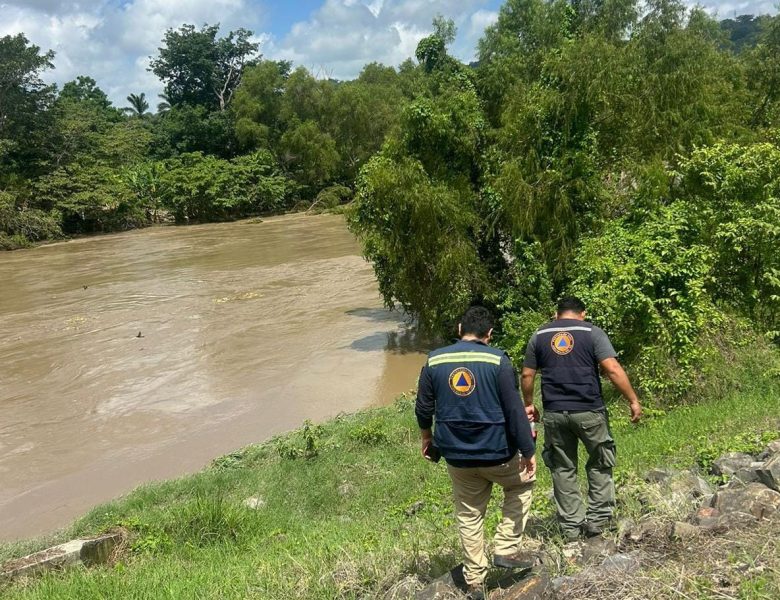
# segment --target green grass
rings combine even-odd
[[[94,509],[59,538],[96,533],[119,526],[131,531],[131,545],[115,566],[91,569],[78,568],[37,578],[0,590],[5,598],[270,598],[374,598],[408,573],[434,578],[461,561],[453,519],[449,482],[444,465],[433,465],[421,460],[412,398],[405,397],[388,407],[339,418],[319,426],[310,425],[290,435],[222,457],[201,473],[173,481],[141,487],[124,498]],[[618,446],[619,511],[636,517],[637,505],[628,497],[632,486],[646,469],[661,465],[692,466],[729,450],[760,449],[767,439],[780,437],[780,381],[766,373],[776,355],[762,351],[719,366],[700,387],[700,402],[663,411],[653,409],[640,427],[629,424],[623,404],[611,405],[613,430]],[[541,464],[533,508],[534,532],[555,543],[553,509],[547,493],[550,486],[549,473]],[[2,558],[44,546],[50,539],[0,548]],[[489,534],[499,518],[497,492],[487,520]],[[266,504],[255,511],[242,506],[244,499],[260,496]],[[419,500],[425,504],[413,515],[409,509]]]

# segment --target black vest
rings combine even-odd
[[[435,398],[435,421],[434,442],[445,459],[490,461],[504,459],[514,451],[509,448],[505,427],[505,419],[499,398],[498,377],[501,361],[506,354],[502,351],[477,342],[461,342],[430,352],[427,365],[431,372]]]
[[[537,367],[542,373],[542,397],[545,410],[557,411],[572,410],[576,411],[599,410],[604,407],[598,361],[596,357],[591,333],[592,327],[591,323],[573,319],[560,319],[541,327],[536,333],[535,348]]]

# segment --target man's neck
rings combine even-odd
[[[556,316],[558,320],[567,320],[565,319],[583,321],[585,317],[581,314],[572,312],[565,312]]]
[[[489,343],[489,338],[480,338],[475,335],[467,334],[462,336],[460,341],[469,342],[479,342],[488,345]]]

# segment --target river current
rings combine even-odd
[[[306,419],[321,420],[342,412],[384,403],[413,386],[425,357],[410,341],[400,315],[383,309],[371,267],[359,255],[359,246],[339,216],[293,215],[254,222],[152,229],[67,242],[0,255],[0,531],[0,541],[26,537],[61,528],[93,506],[127,492],[143,482],[174,477],[200,469],[217,456],[299,426]]]

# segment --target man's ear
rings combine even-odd
[[[462,324],[460,323],[458,323],[458,337],[462,337]]]
[[[488,331],[487,338],[489,341],[492,337],[494,332],[494,329],[492,328]]]

